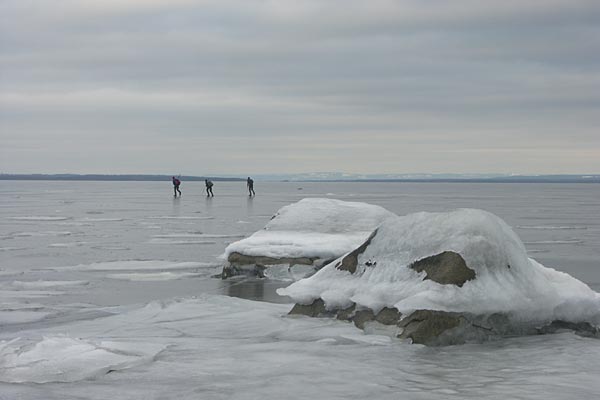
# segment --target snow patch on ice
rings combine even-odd
[[[89,281],[80,280],[70,281],[53,281],[39,280],[37,281],[13,281],[10,285],[16,288],[29,289],[41,289],[57,287],[82,286],[89,285]]]
[[[48,247],[55,248],[66,248],[82,246],[88,242],[79,241],[81,242],[75,242],[57,243],[53,243],[48,245]]]
[[[72,232],[68,231],[39,231],[35,232],[16,232],[12,233],[7,236],[13,238],[22,237],[32,237],[55,236],[68,236],[72,234]]]
[[[12,216],[6,218],[12,220],[25,221],[62,221],[71,219],[70,217],[58,216]]]
[[[0,343],[0,381],[14,383],[32,382],[37,383],[60,382],[75,382],[80,380],[97,378],[111,371],[127,369],[151,362],[166,347],[160,344],[132,342],[95,341],[72,338],[64,336],[48,336],[37,342],[32,344],[21,343],[19,339]]]
[[[0,326],[5,325],[14,324],[18,324],[36,322],[42,320],[53,313],[47,312],[27,310],[0,310]]]

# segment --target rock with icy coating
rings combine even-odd
[[[387,219],[370,235],[352,250],[311,276],[278,290],[279,294],[289,296],[300,304],[310,304],[319,298],[327,311],[339,319],[352,321],[356,326],[364,328],[372,321],[400,327],[400,337],[428,345],[440,345],[476,342],[507,336],[547,333],[568,329],[582,335],[596,336],[600,322],[600,295],[581,282],[567,274],[545,267],[528,257],[524,246],[511,228],[495,215],[479,210],[466,209],[445,213],[420,213]]]
[[[337,258],[361,245],[384,220],[395,215],[381,207],[364,203],[317,198],[308,198],[281,208],[264,228],[249,237],[231,244],[227,247],[223,256],[227,261],[222,273],[223,278],[240,274],[263,275],[265,269],[273,265],[310,265],[314,267],[313,272]]]

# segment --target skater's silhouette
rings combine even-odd
[[[174,197],[177,197],[177,193],[178,195],[178,192],[181,197],[181,192],[179,188],[181,181],[173,176],[172,179],[172,181],[174,189]]]
[[[249,196],[251,196],[255,195],[254,186],[253,188],[254,183],[253,178],[252,180],[249,176],[247,179],[247,187],[249,191]]]
[[[213,184],[213,182],[207,179],[205,179],[205,183],[207,196],[211,196],[214,197],[214,194],[212,190]]]

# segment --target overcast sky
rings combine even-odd
[[[600,1],[558,0],[527,1],[443,0],[236,1],[146,0],[1,0],[0,9],[0,173],[121,173],[246,174],[333,171],[356,173],[600,173]]]

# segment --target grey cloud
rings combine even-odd
[[[195,173],[198,149],[214,149],[213,172],[240,173],[250,164],[257,172],[331,170],[346,168],[351,172],[557,172],[555,158],[560,156],[563,172],[594,172],[600,168],[600,77],[600,3],[593,1],[379,1],[97,1],[22,2],[14,0],[0,4],[0,132],[3,142],[0,169],[16,172],[46,171],[49,165],[78,172],[105,172],[100,161],[86,164],[80,155],[99,143],[106,154],[115,154],[111,167],[129,172],[160,172],[169,162],[157,164],[158,154],[178,154],[181,172]],[[360,166],[345,159],[367,153],[377,156],[362,159]],[[68,152],[57,142],[69,140]],[[415,162],[430,157],[428,164]]]

